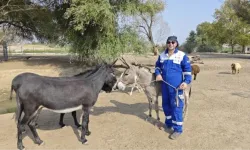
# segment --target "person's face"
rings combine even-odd
[[[167,48],[170,50],[174,50],[176,48],[177,44],[177,42],[175,41],[167,41]]]

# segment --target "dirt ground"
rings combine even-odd
[[[153,118],[148,121],[145,120],[148,113],[148,105],[145,94],[134,91],[131,97],[125,92],[114,91],[113,93],[100,93],[98,101],[91,111],[90,122],[90,130],[92,133],[88,138],[88,145],[82,145],[79,141],[80,135],[80,131],[74,126],[71,114],[66,114],[65,119],[66,127],[60,129],[58,123],[60,115],[47,110],[43,110],[40,115],[38,121],[39,126],[38,131],[39,136],[45,143],[45,145],[39,146],[33,143],[33,138],[28,130],[28,135],[24,137],[23,142],[26,149],[250,149],[250,124],[250,117],[249,113],[250,105],[250,87],[249,89],[250,74],[250,56],[236,56],[217,54],[200,54],[204,64],[199,64],[201,70],[193,84],[192,95],[190,100],[188,117],[184,124],[184,133],[179,139],[174,141],[169,139],[169,133],[154,126],[155,118],[155,113],[153,110]],[[22,72],[27,72],[27,71],[50,76],[61,76],[66,74],[75,73],[73,66],[64,60],[47,58],[48,59],[31,59],[29,60],[12,60],[8,62],[0,63],[0,101],[7,100],[9,93],[10,83],[14,76]],[[16,125],[12,117],[14,113],[0,115],[0,149],[16,149]],[[230,66],[232,62],[240,62],[243,68],[240,73],[232,76]],[[143,57],[135,56],[130,58],[139,62],[153,63],[156,58],[151,56]],[[164,122],[164,116],[162,110],[160,112],[161,121]],[[81,111],[78,111],[79,118]]]

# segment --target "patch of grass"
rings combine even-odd
[[[67,53],[68,51],[64,49],[51,49],[37,50],[26,49],[22,52],[27,53]]]
[[[15,100],[9,101],[11,100],[4,100],[6,101],[1,101],[0,104],[0,114],[11,113],[16,111],[16,101]]]
[[[15,112],[16,108],[16,101],[14,96],[11,101],[10,99],[9,101],[9,97],[10,91],[6,89],[0,89],[0,114],[10,113]],[[12,95],[15,96],[15,94]]]

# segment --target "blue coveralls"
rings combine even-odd
[[[169,57],[168,54],[168,50],[166,50],[162,53],[161,53],[156,62],[155,71],[156,76],[160,74],[161,74],[164,81],[165,81],[176,88],[177,88],[184,82],[188,84],[190,84],[192,79],[191,70],[191,66],[188,58],[184,52],[180,51],[176,48],[173,54]],[[176,91],[174,88],[163,82],[162,83],[162,105],[164,113],[166,117],[165,123],[168,128],[173,127],[174,131],[182,133],[183,116],[183,112],[184,100],[183,90],[178,89],[179,107],[177,107],[176,102]]]

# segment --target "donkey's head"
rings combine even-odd
[[[105,72],[106,77],[104,83],[103,88],[102,86],[102,90],[108,93],[112,91],[113,88],[117,81],[116,77],[114,73],[114,69],[113,66],[117,60],[116,60],[111,64],[104,64],[103,68],[102,68]]]
[[[134,84],[136,82],[137,78],[137,72],[138,68],[127,63],[124,58],[119,59],[124,63],[126,70],[123,72],[118,80],[117,87],[115,88],[118,88],[120,90],[125,90],[125,89],[127,85]]]

